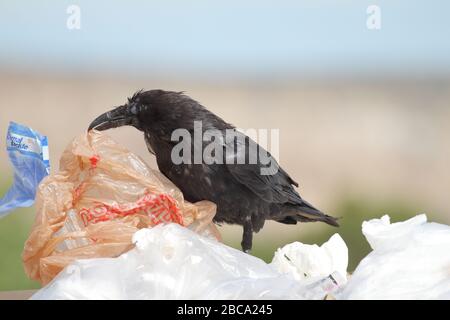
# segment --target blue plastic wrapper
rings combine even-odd
[[[34,202],[37,188],[42,179],[48,175],[50,169],[48,145],[47,137],[42,135],[28,127],[12,122],[10,122],[6,139],[8,155],[14,168],[14,180],[13,184],[4,197],[0,201],[0,218],[18,207],[30,207]]]

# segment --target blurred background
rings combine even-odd
[[[270,262],[276,248],[293,241],[321,244],[338,231],[350,249],[350,272],[370,250],[361,232],[361,222],[388,214],[394,222],[427,212],[429,220],[450,224],[450,40],[450,3],[446,1],[381,0],[249,1],[140,1],[44,0],[38,1],[2,0],[0,7],[0,198],[11,184],[13,174],[4,145],[9,120],[30,126],[49,137],[52,171],[57,172],[60,155],[70,141],[85,130],[94,117],[123,102],[137,90],[158,88],[184,91],[223,118],[241,128],[275,128],[280,130],[280,163],[300,184],[300,193],[323,211],[342,218],[339,230],[322,224],[282,225],[270,222],[256,235],[253,254]],[[22,268],[20,255],[34,218],[34,208],[20,209],[0,220],[0,290],[16,290],[39,287],[27,279]],[[132,127],[107,132],[154,167],[154,158],[148,154],[141,134]],[[240,248],[241,227],[222,226],[225,243]]]

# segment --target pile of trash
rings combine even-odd
[[[223,244],[218,231],[212,221],[216,208],[213,203],[206,201],[192,204],[184,200],[181,192],[159,172],[151,169],[138,157],[117,144],[105,134],[94,131],[81,135],[70,144],[61,158],[59,172],[49,175],[48,146],[45,137],[26,127],[12,124],[8,136],[8,151],[16,171],[14,184],[4,199],[0,200],[0,214],[19,206],[30,206],[36,194],[36,219],[22,255],[25,271],[30,278],[40,281],[44,286],[31,299],[326,299],[450,299],[450,226],[428,222],[424,214],[403,222],[391,223],[388,216],[364,222],[362,231],[373,250],[360,263],[349,278],[347,273],[348,249],[343,239],[337,233],[321,246],[304,244],[295,242],[276,250],[271,264]]]
[[[132,248],[132,236],[138,230],[155,226],[159,224],[174,222],[204,235],[220,236],[212,220],[215,214],[216,206],[212,202],[204,201],[194,204],[184,201],[181,191],[159,172],[151,169],[137,156],[115,143],[109,136],[95,131],[91,131],[80,136],[69,145],[61,157],[59,172],[46,176],[38,186],[36,198],[36,219],[22,255],[26,273],[31,278],[45,284],[52,280],[65,266],[78,259],[109,257],[116,257]]]
[[[177,224],[173,223],[140,230],[132,237],[135,248],[117,258],[109,258],[78,260],[66,268],[48,285],[36,293],[31,299],[227,299],[322,299],[331,291],[337,288],[332,279],[327,277],[310,283],[295,280],[289,273],[283,274],[276,267],[248,254],[225,245],[214,239],[199,235]]]
[[[133,236],[135,248],[117,258],[109,258],[78,260],[67,267],[49,284],[34,295],[31,299],[323,299],[327,297],[334,299],[450,299],[450,226],[426,222],[426,215],[420,215],[406,221],[390,224],[388,216],[363,223],[363,232],[374,250],[363,259],[347,282],[346,267],[347,253],[345,244],[339,236],[335,235],[321,247],[294,242],[278,250],[272,262],[268,264],[257,258],[229,247],[213,239],[199,235],[176,224],[160,225],[150,229],[142,229]]]
[[[386,215],[381,218],[363,222],[362,231],[373,251],[368,254],[359,264],[341,293],[336,296],[340,299],[450,299],[450,226],[436,223],[428,222],[425,214],[421,214],[403,222],[390,223],[390,218]]]

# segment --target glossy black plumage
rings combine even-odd
[[[172,149],[178,142],[171,139],[172,133],[175,129],[184,128],[194,135],[194,121],[201,121],[203,131],[210,129],[220,130],[224,135],[227,130],[235,130],[234,126],[226,122],[183,93],[158,90],[138,91],[129,99],[128,103],[102,115],[92,122],[90,129],[104,130],[124,125],[131,125],[144,132],[145,138],[149,151],[155,154],[159,170],[181,190],[188,201],[193,202],[204,200],[209,200],[217,204],[217,213],[214,220],[218,223],[242,224],[244,231],[242,246],[245,251],[251,250],[253,232],[257,232],[263,227],[266,220],[273,220],[287,224],[295,224],[299,221],[304,222],[321,221],[337,227],[336,218],[326,215],[301,198],[293,186],[299,186],[280,166],[274,175],[261,175],[261,168],[268,167],[258,158],[257,164],[225,164],[226,160],[230,163],[230,158],[237,158],[243,152],[248,160],[250,146],[255,146],[255,142],[241,133],[235,132],[238,138],[230,142],[223,140],[221,143],[224,150],[223,164],[174,164],[171,157]],[[235,152],[230,154],[225,153],[226,147],[234,147]],[[245,145],[245,151],[240,151],[238,144]],[[210,142],[204,141],[202,144],[203,148]],[[269,154],[270,161],[275,161]]]

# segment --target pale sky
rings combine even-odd
[[[162,72],[175,73],[263,74],[282,73],[306,74],[313,73],[404,73],[450,74],[450,2],[446,0],[423,1],[411,0],[360,0],[248,1],[174,0],[157,1],[79,0],[75,1],[55,0],[28,1],[22,0],[1,0],[0,5],[0,68],[35,70],[61,70],[65,72],[122,71],[134,73]],[[67,8],[72,3],[81,8],[81,30],[70,30],[66,28]],[[367,7],[374,4],[381,8],[381,30],[367,30]]]

